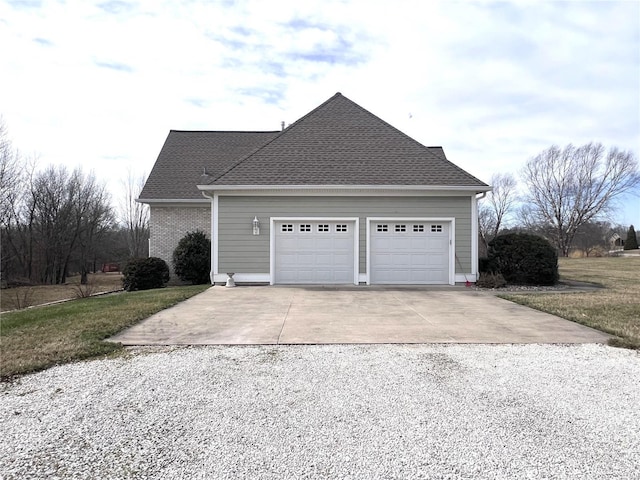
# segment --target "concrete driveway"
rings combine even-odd
[[[214,287],[173,307],[158,313],[109,340],[127,345],[286,344],[431,343],[601,343],[609,339],[608,335],[566,320],[500,299],[488,293],[460,288],[392,288],[275,287],[259,286],[230,288]]]

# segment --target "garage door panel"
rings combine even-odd
[[[407,236],[396,236],[394,240],[392,245],[395,249],[403,251],[408,250],[411,248],[411,239],[406,237]]]
[[[410,254],[396,253],[391,255],[391,264],[394,268],[402,267],[406,268],[410,267],[412,263]]]
[[[355,223],[347,221],[321,221],[279,221],[275,223],[275,260],[274,283],[296,284],[354,283],[354,262],[355,256],[354,247]]]
[[[437,238],[429,238],[427,244],[427,248],[430,250],[437,250],[439,251],[445,249],[448,245],[448,238],[439,238],[435,237]]]
[[[424,283],[429,281],[430,280],[429,276],[429,272],[428,272],[424,270],[412,270],[410,273],[410,280],[415,283]]]
[[[353,261],[353,256],[349,254],[341,254],[337,253],[333,255],[334,263],[342,265],[347,265],[348,263]],[[353,265],[351,265],[351,266],[353,270]]]
[[[411,264],[413,268],[419,267],[423,265],[429,265],[429,259],[430,256],[425,253],[413,253],[411,256]]]
[[[324,237],[326,238],[315,238],[315,242],[314,247],[317,250],[330,250],[336,246],[336,243],[334,239]]]
[[[297,260],[297,255],[295,254],[282,254],[280,257],[280,262],[283,267],[296,265]]]
[[[325,254],[319,253],[314,256],[314,260],[316,265],[326,265],[333,261],[333,255],[329,253]]]
[[[380,251],[387,251],[391,249],[392,243],[391,238],[379,237],[373,237],[372,235],[371,242],[371,248]]]
[[[370,283],[389,284],[449,284],[449,262],[450,254],[449,235],[450,225],[447,221],[442,223],[422,222],[374,222],[371,229],[370,240]],[[387,230],[376,227],[380,224],[387,224]]]
[[[310,237],[312,235],[307,236],[302,234],[301,236],[297,237],[295,247],[292,247],[297,249],[313,251],[315,248],[315,239]]]
[[[411,238],[409,248],[412,250],[427,250],[429,247],[429,239],[425,236],[422,238]]]
[[[333,246],[337,248],[352,249],[353,247],[353,236],[345,235],[338,235],[334,238],[333,242]]]
[[[293,249],[296,244],[297,240],[296,236],[291,235],[293,236],[281,236],[279,240],[279,244],[281,247],[283,251],[289,250]]]

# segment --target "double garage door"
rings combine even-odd
[[[274,222],[275,259],[274,284],[342,284],[357,283],[358,259],[356,221],[332,221],[284,220]],[[370,284],[448,284],[450,268],[450,224],[446,222],[402,221],[371,221],[369,239],[370,243],[368,267],[370,271]]]

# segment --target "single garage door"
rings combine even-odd
[[[370,282],[374,284],[449,284],[450,237],[450,222],[390,221],[372,221],[370,229],[370,263],[371,275]]]
[[[275,221],[275,274],[274,283],[281,284],[341,284],[354,283],[354,251],[355,221],[288,221]]]

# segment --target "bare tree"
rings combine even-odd
[[[609,240],[613,235],[613,227],[609,221],[592,221],[582,224],[577,230],[573,247],[581,251],[583,255],[587,257],[595,255],[600,255],[609,250]]]
[[[22,270],[21,266],[24,262],[24,256],[11,246],[17,242],[21,232],[19,218],[21,213],[24,194],[24,184],[31,169],[26,169],[23,160],[18,151],[14,149],[8,135],[8,129],[0,116],[0,244],[2,244],[1,253],[1,278],[4,283],[18,270]],[[35,169],[34,163],[28,166]]]
[[[522,178],[528,189],[526,200],[525,216],[527,221],[551,232],[550,239],[556,246],[562,255],[567,256],[580,226],[604,213],[611,208],[614,201],[622,195],[636,190],[640,185],[640,175],[637,161],[631,152],[610,148],[607,152],[601,143],[590,143],[576,148],[570,144],[563,149],[553,146],[528,161],[522,172]]]
[[[99,240],[113,224],[113,213],[110,204],[110,199],[105,183],[98,183],[93,173],[83,177],[80,171],[75,171],[74,176],[78,189],[75,197],[74,214],[77,239],[76,262],[79,267],[81,275],[81,284],[85,286],[88,282],[89,263],[93,264],[93,269],[95,272],[95,262],[90,262],[96,255],[96,246]]]
[[[37,170],[35,161],[26,159],[13,150],[5,125],[0,117],[0,230],[2,246],[1,271],[3,281],[15,280],[42,283],[64,283],[69,272],[70,265],[82,274],[82,279],[86,282],[87,262],[90,255],[94,255],[100,238],[112,224],[112,211],[105,185],[98,182],[93,174],[85,175],[79,168],[70,173],[63,167],[50,166],[43,170]]]
[[[491,178],[490,183],[492,187],[492,191],[487,194],[479,209],[479,225],[480,235],[486,249],[490,240],[497,236],[501,229],[505,227],[507,218],[512,211],[517,200],[517,182],[514,176],[510,174],[494,174]]]
[[[120,206],[120,210],[121,220],[125,227],[127,243],[130,257],[135,258],[142,257],[146,257],[148,253],[149,227],[149,210],[147,205],[136,201],[141,192],[145,182],[145,174],[136,178],[130,170],[127,177],[123,182],[125,194]]]
[[[82,274],[85,281],[88,255],[92,252],[99,237],[109,226],[112,220],[111,208],[105,186],[97,182],[93,174],[84,175],[79,168],[70,173],[62,166],[50,166],[45,169],[26,176],[23,195],[12,212],[11,222],[3,230],[3,239],[8,240],[3,246],[3,253],[6,247],[11,251],[14,265],[32,282],[57,284],[65,282],[71,265]]]

